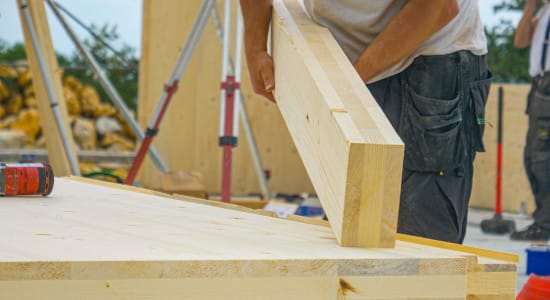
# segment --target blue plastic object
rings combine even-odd
[[[536,247],[526,249],[527,255],[527,262],[526,273],[527,275],[534,274],[541,276],[545,276],[550,275],[550,248],[546,247],[541,248],[537,247]]]
[[[305,200],[304,200],[295,212],[296,215],[306,216],[308,217],[323,216],[324,214],[321,204],[318,199],[314,198],[309,198]]]

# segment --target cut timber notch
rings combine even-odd
[[[340,244],[344,246],[369,247],[394,247],[398,212],[404,147],[402,142],[378,105],[328,30],[313,23],[307,16],[297,1],[274,1],[274,9],[272,29],[276,87],[275,96],[279,107],[311,180]]]

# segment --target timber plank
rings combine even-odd
[[[38,102],[38,109],[40,116],[40,123],[42,127],[42,131],[46,139],[46,145],[48,152],[49,161],[57,176],[67,176],[73,174],[71,168],[55,118],[47,92],[45,83],[41,73],[36,53],[37,51],[34,47],[21,8],[22,0],[17,1],[20,18],[25,40],[25,48],[31,71],[33,75],[33,84],[36,94]],[[63,72],[59,67],[52,44],[44,3],[44,1],[27,1],[27,7],[32,20],[40,48],[48,74],[51,80],[61,114],[62,120],[67,133],[73,154],[78,165],[78,160],[75,154],[76,149],[70,128],[68,115],[61,82],[61,76]]]
[[[66,179],[56,178],[56,187],[51,197],[44,199],[19,197],[3,199],[0,209],[0,222],[11,225],[0,228],[2,238],[0,250],[0,280],[19,279],[54,279],[59,278],[98,279],[98,271],[114,279],[137,276],[130,270],[143,269],[138,272],[140,277],[157,276],[161,270],[164,277],[203,277],[207,271],[214,277],[253,277],[258,274],[279,276],[326,275],[366,275],[365,267],[375,273],[413,275],[424,265],[438,265],[434,270],[425,272],[465,273],[465,259],[446,255],[438,256],[393,249],[370,251],[358,248],[343,248],[338,246],[329,228],[264,216],[237,210],[230,210],[203,204],[166,198],[156,193],[147,194]]]
[[[398,242],[394,249],[370,249],[339,247],[329,227],[258,215],[255,210],[233,206],[225,206],[202,199],[172,198],[168,195],[142,189],[109,183],[94,184],[94,180],[56,178],[56,187],[49,198],[24,197],[4,198],[0,205],[0,296],[7,299],[74,299],[76,294],[81,299],[264,299],[265,294],[274,299],[464,299],[470,290],[472,295],[494,296],[498,288],[496,279],[506,278],[500,286],[509,291],[510,280],[509,273],[516,268],[492,259],[477,260],[476,255],[407,242]],[[476,270],[481,281],[470,286],[470,270]]]
[[[369,247],[394,247],[403,157],[403,144],[377,104],[328,30],[313,23],[306,15],[299,3],[295,1],[275,1],[272,30],[276,85],[275,95],[279,107],[318,196],[321,201],[340,244],[344,246]]]
[[[222,153],[218,143],[219,127],[221,60],[221,43],[217,36],[214,23],[210,17],[189,64],[163,120],[160,130],[153,143],[165,161],[172,170],[196,171],[205,175],[205,185],[209,194],[220,193],[222,166]],[[138,119],[143,128],[148,124],[166,83],[175,64],[179,52],[198,14],[201,1],[153,0],[143,0],[142,39],[139,86],[139,100]],[[270,172],[269,185],[272,191],[289,194],[313,193],[313,189],[276,105],[256,95],[252,90],[245,61],[243,58],[241,88],[257,143],[259,153],[265,169]],[[241,129],[238,146],[234,149],[232,191],[236,194],[258,193],[260,190],[248,148],[246,138]],[[145,187],[154,189],[158,173],[157,169],[150,160],[145,159],[139,179]],[[217,0],[219,12],[223,12],[223,0]]]

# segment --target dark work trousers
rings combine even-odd
[[[468,205],[471,192],[473,173],[473,162],[476,152],[484,151],[482,140],[484,121],[485,105],[490,87],[491,75],[488,69],[485,56],[477,56],[468,51],[461,51],[450,54],[434,56],[422,56],[415,59],[411,66],[399,74],[368,85],[369,89],[402,139],[405,144],[405,155],[398,225],[398,232],[408,234],[456,243],[462,243],[466,229]]]
[[[524,163],[526,171],[535,200],[536,204],[536,209],[533,214],[535,223],[547,229],[550,229],[550,73],[547,72],[543,75],[533,78],[531,89],[528,98],[527,112],[529,119],[529,128],[527,134],[524,155]]]

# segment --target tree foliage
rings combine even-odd
[[[494,82],[524,83],[531,81],[528,73],[529,59],[529,50],[515,48],[513,44],[515,25],[508,20],[501,20],[500,23],[490,28],[485,28],[488,45],[488,63],[494,75]],[[115,54],[99,40],[89,38],[84,40],[84,44],[93,54],[96,59],[106,70],[108,76],[129,107],[135,109],[137,100],[138,78],[138,67],[139,61],[136,57],[134,48],[124,44]],[[76,52],[68,56],[57,54],[60,66],[65,69],[65,74],[73,75],[86,84],[94,86],[99,92],[103,100],[108,101],[108,98],[80,56]],[[0,62],[14,62],[26,58],[23,44],[16,44],[10,45],[0,40]],[[106,25],[100,26],[92,25],[92,30],[104,40],[110,44],[119,40],[116,26]],[[495,13],[512,11],[521,12],[527,0],[503,0],[492,8]]]
[[[135,49],[125,44],[114,53],[105,44],[98,40],[87,38],[82,42],[85,46],[92,54],[105,71],[111,82],[129,107],[135,110],[137,98],[138,80],[138,68],[139,60],[136,58]],[[70,55],[56,54],[58,61],[60,67],[64,69],[64,75],[73,75],[84,84],[93,86],[99,93],[103,101],[111,102],[92,72],[85,62],[76,51]],[[4,41],[0,40],[0,63],[17,63],[27,59],[24,45],[20,43],[10,44]],[[106,24],[100,27],[93,24],[91,28],[101,39],[110,44],[119,40],[119,36],[117,32],[117,27]]]
[[[138,68],[139,60],[136,58],[135,49],[125,44],[115,53],[109,49],[105,44],[96,39],[86,39],[83,43],[92,54],[96,60],[104,69],[111,82],[130,108],[135,109],[136,107],[138,84]],[[65,73],[77,77],[82,83],[94,86],[99,92],[102,99],[107,100],[108,98],[93,74],[79,54],[74,52],[67,62],[69,66]],[[107,24],[100,27],[93,25],[91,27],[95,34],[107,43],[111,44],[119,39],[116,26],[110,26]],[[63,60],[61,57],[60,65]]]
[[[0,40],[0,62],[8,62],[12,63],[17,61],[20,60],[26,59],[26,55],[24,45],[20,43],[12,44],[14,45],[9,45],[7,42]]]
[[[525,49],[516,49],[513,43],[516,24],[512,24],[509,20],[501,20],[499,24],[490,28],[485,28],[488,44],[488,63],[495,77],[495,82],[503,82],[520,83],[530,82],[530,77],[528,73],[529,63],[529,48]],[[527,0],[503,0],[498,4],[494,5],[493,10],[495,13],[504,12],[511,12],[522,13]],[[543,1],[539,1],[540,5]]]
[[[494,76],[494,82],[522,83],[529,82],[530,78],[528,73],[529,59],[529,49],[519,49],[515,47],[513,43],[515,28],[508,22],[502,22],[498,25],[490,29],[485,28],[488,45],[488,64]]]

